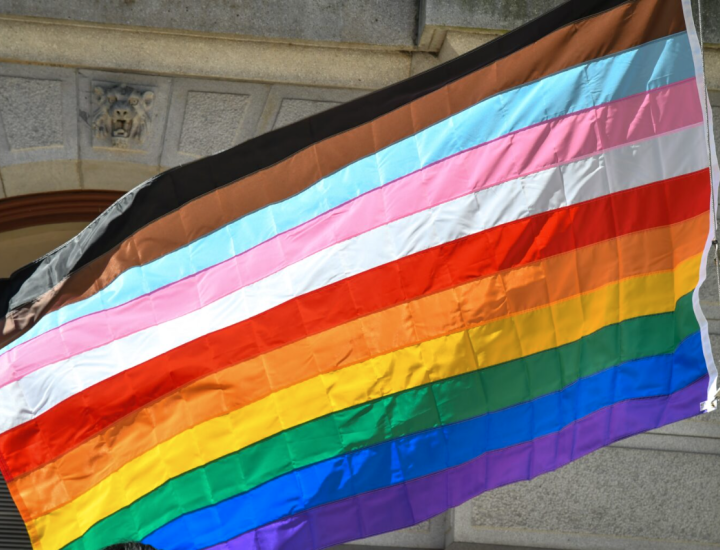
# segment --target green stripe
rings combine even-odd
[[[575,342],[530,356],[411,389],[325,416],[288,430],[174,478],[121,510],[97,523],[82,536],[63,548],[70,550],[99,550],[113,543],[141,539],[180,516],[248,491],[276,477],[320,461],[392,439],[478,416],[525,402],[562,389],[578,380],[619,364],[644,357],[672,353],[682,340],[699,329],[692,306],[691,293],[678,300],[675,312],[636,318],[606,327]]]

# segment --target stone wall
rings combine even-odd
[[[0,175],[3,196],[68,189],[113,189],[128,190],[162,170],[226,149],[255,135],[289,123],[365,93],[363,89],[327,88],[270,83],[213,80],[84,69],[0,64]],[[94,92],[98,88],[109,89],[117,85],[125,85],[127,89],[152,94],[154,98],[148,111],[149,125],[140,139],[113,140],[96,134],[97,113],[101,108]]]
[[[199,4],[188,0],[106,1],[0,0],[0,121],[0,197],[67,189],[110,189],[127,190],[160,171],[231,146],[250,137],[420,72],[481,45],[561,1],[535,2],[528,0],[358,0],[349,3],[338,0],[232,0]],[[113,139],[96,134],[101,106],[95,92],[125,85],[130,93],[152,93],[142,139]],[[720,2],[706,2],[706,40],[720,44]],[[720,90],[720,48],[710,46],[707,55],[709,86]]]

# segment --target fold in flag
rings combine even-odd
[[[698,294],[712,237],[712,190],[700,49],[688,0],[574,0],[493,42],[423,74],[194,163],[168,171],[128,193],[70,242],[3,281],[1,303],[5,313],[0,354],[0,466],[37,550],[97,550],[119,541],[142,541],[163,550],[316,549],[416,524],[493,488],[549,472],[613,441],[710,410],[717,378]]]

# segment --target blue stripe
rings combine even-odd
[[[250,214],[149,264],[128,269],[105,289],[87,299],[46,315],[28,332],[7,346],[6,350],[60,325],[83,316],[120,305],[240,254],[281,233],[287,231],[361,195],[454,154],[534,124],[694,77],[694,66],[687,34],[682,32],[615,55],[586,63],[490,98],[389,147],[356,162],[323,179],[298,195]]]
[[[603,408],[624,400],[667,395],[681,389],[707,374],[700,335],[697,331],[680,344],[674,353],[632,361],[580,380],[560,391],[507,409],[387,442],[315,464],[277,478],[246,493],[181,517],[167,524],[145,538],[143,542],[164,550],[197,549],[208,547],[285,516],[327,503],[410,480],[462,464],[484,453],[518,444],[556,432],[575,421]]]

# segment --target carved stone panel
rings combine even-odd
[[[171,78],[143,74],[82,70],[78,70],[79,107],[79,137],[80,169],[84,188],[92,189],[111,189],[128,190],[161,171],[160,158],[165,137],[171,86]]]
[[[15,164],[73,158],[77,150],[76,136],[77,132],[76,119],[77,100],[73,70],[50,67],[39,67],[8,64],[0,64],[0,165],[5,166]]]
[[[340,104],[339,102],[310,100],[293,98],[287,98],[282,100],[275,122],[274,128],[278,128],[308,117]]]
[[[93,147],[116,147],[124,149],[141,148],[147,139],[153,125],[152,109],[156,93],[154,89],[149,87],[132,86],[122,83],[93,82],[93,110],[90,121],[93,132]]]
[[[158,165],[164,135],[170,96],[171,78],[129,73],[114,73],[99,71],[78,70],[78,81],[79,93],[80,151],[82,159],[130,162]]]
[[[180,153],[200,157],[227,149],[236,143],[237,135],[250,99],[250,95],[197,91],[188,91],[182,128],[178,150]]]
[[[274,85],[271,90],[255,134],[260,134],[292,123],[363,95],[364,91],[347,89],[335,89],[298,86]]]
[[[71,69],[9,64],[0,64],[0,189],[0,195],[15,196],[29,193],[81,187],[76,164],[77,152],[77,101],[75,72]]]
[[[209,80],[176,78],[173,82],[173,90],[169,116],[161,163],[163,167],[170,167],[189,162],[201,157],[225,150],[253,136],[270,88],[268,85],[248,82],[228,82]]]
[[[58,146],[63,146],[62,127],[62,83],[58,80],[23,78],[8,76],[0,76],[0,113],[11,150]]]

